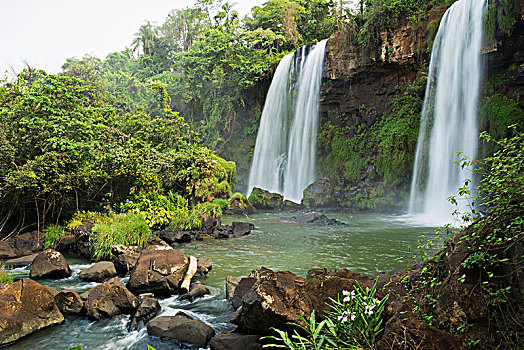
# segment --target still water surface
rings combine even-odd
[[[327,215],[348,224],[344,226],[322,226],[279,223],[279,217],[291,217],[295,214],[283,212],[264,212],[248,217],[224,217],[222,221],[226,224],[236,221],[250,221],[257,227],[250,236],[226,240],[207,240],[188,244],[177,247],[187,255],[213,259],[213,269],[202,282],[210,289],[212,294],[194,302],[178,301],[176,296],[160,299],[162,310],[160,315],[174,315],[180,310],[184,310],[212,326],[219,333],[235,328],[228,322],[234,310],[225,299],[225,282],[226,274],[242,278],[261,265],[274,270],[287,270],[304,277],[309,268],[324,267],[329,269],[344,268],[370,275],[383,271],[402,268],[396,261],[397,257],[408,256],[408,246],[416,246],[420,237],[431,238],[435,236],[435,228],[407,223],[403,217],[388,216],[375,214],[347,214],[333,213]],[[82,349],[102,350],[123,349],[146,350],[149,343],[158,350],[169,349],[184,349],[183,345],[149,336],[144,326],[133,332],[127,332],[128,316],[121,316],[108,320],[93,322],[84,317],[68,317],[63,325],[47,329],[32,335],[6,348],[10,350],[19,349],[34,349],[65,350],[82,343]],[[44,280],[40,282],[59,289],[72,289],[82,294],[98,284],[83,282],[78,277],[79,272],[91,265],[88,261],[67,257],[73,272],[72,277],[61,280]],[[22,268],[13,270],[16,277],[28,277],[29,269]]]

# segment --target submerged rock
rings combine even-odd
[[[183,253],[168,246],[151,246],[143,250],[133,271],[126,286],[134,293],[138,294],[151,292],[157,295],[170,295],[178,293],[180,285],[187,271],[189,263],[188,260]]]
[[[119,279],[115,278],[97,286],[90,290],[85,305],[88,317],[92,319],[99,320],[105,318],[110,318],[122,314],[132,314],[138,306],[138,298],[133,295],[123,284]]]
[[[295,216],[289,217],[280,217],[280,221],[288,223],[310,224],[331,226],[346,225],[348,225],[345,223],[332,218],[328,218],[325,214],[313,211],[311,212],[301,213]]]
[[[113,263],[108,261],[104,261],[96,263],[87,269],[80,272],[79,278],[85,281],[94,282],[102,282],[109,278],[115,277],[117,274],[115,267]]]
[[[28,279],[23,279],[10,285],[0,288],[0,345],[4,345],[15,341],[23,337],[49,326],[60,324],[65,320],[54,300],[52,295],[47,288],[36,282]]]
[[[188,343],[197,346],[203,347],[207,345],[212,337],[216,334],[212,327],[201,321],[196,319],[192,319],[186,315],[180,313],[175,316],[160,316],[150,321],[147,325],[148,334],[154,336],[172,338],[184,343]]]
[[[30,277],[35,279],[44,278],[61,278],[70,277],[72,273],[70,268],[66,260],[62,254],[56,251],[51,249],[47,249],[36,256],[31,264]]]

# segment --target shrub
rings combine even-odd
[[[59,241],[61,237],[66,235],[67,234],[61,226],[52,224],[54,225],[49,225],[44,231],[43,237],[44,243],[43,247],[46,249],[50,247],[55,248]]]
[[[91,247],[94,260],[110,259],[111,251],[111,246],[118,244],[130,245],[145,246],[151,235],[151,230],[144,218],[140,214],[134,213],[123,213],[109,216],[103,219],[93,227],[91,239],[92,243]]]
[[[2,287],[11,284],[13,281],[12,275],[10,274],[6,268],[3,263],[0,263],[0,287]]]
[[[66,226],[67,229],[73,230],[81,226],[85,222],[89,222],[93,224],[97,224],[102,220],[107,217],[107,214],[103,214],[98,212],[90,211],[80,211],[76,212]]]
[[[194,213],[209,215],[214,218],[220,218],[222,215],[222,209],[220,205],[216,203],[210,202],[205,202],[199,204],[193,208]]]
[[[304,318],[299,317],[306,325],[306,327],[293,323],[288,323],[298,328],[291,337],[284,331],[272,328],[277,332],[278,336],[271,336],[267,337],[282,342],[286,345],[274,344],[266,346],[284,347],[284,348],[305,350],[310,349],[349,349],[374,348],[374,344],[377,337],[382,331],[383,313],[388,296],[386,296],[380,300],[375,297],[378,283],[378,278],[372,289],[363,289],[357,281],[352,292],[343,291],[343,298],[340,302],[340,297],[336,300],[331,299],[331,311],[327,312],[325,320],[317,324],[313,310],[308,323]]]

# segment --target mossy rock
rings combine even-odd
[[[284,197],[277,193],[272,193],[266,190],[255,187],[252,191],[248,199],[249,203],[250,203],[257,209],[280,209],[284,204]]]

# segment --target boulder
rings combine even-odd
[[[256,211],[253,205],[252,205],[247,201],[245,201],[241,198],[237,197],[232,200],[230,205],[228,208],[227,213],[229,214],[240,215],[247,215],[254,214]]]
[[[214,228],[213,233],[214,238],[217,239],[227,239],[233,236],[232,230],[233,230],[231,226],[227,225],[218,225],[218,226]]]
[[[256,281],[256,278],[252,277],[247,277],[240,279],[240,280],[234,291],[233,297],[231,300],[234,309],[238,309],[241,306],[243,297],[249,292],[254,285]]]
[[[244,222],[233,222],[232,225],[232,234],[236,237],[241,237],[250,234],[253,229],[255,228],[253,224]]]
[[[133,251],[129,251],[115,257],[113,260],[113,263],[116,271],[119,276],[125,276],[129,274],[135,266],[140,256],[140,252]]]
[[[310,224],[330,226],[348,225],[345,223],[332,218],[329,218],[324,214],[314,211],[310,212],[300,213],[294,216],[290,217],[281,217],[280,221],[288,223]]]
[[[309,185],[303,192],[303,198],[301,204],[306,207],[311,208],[330,208],[339,207],[339,204],[335,196],[334,186],[329,180],[325,179],[320,179]]]
[[[12,284],[0,288],[0,346],[13,342],[23,337],[49,326],[60,324],[65,320],[56,304],[50,291],[37,282],[27,279],[23,279]]]
[[[140,322],[146,324],[160,312],[161,307],[157,299],[149,295],[141,295],[139,299],[140,299],[140,303],[136,311],[132,317],[129,325],[128,330],[131,331],[136,330],[138,327]]]
[[[10,244],[9,243],[4,241],[5,242],[0,242],[0,260],[11,259],[15,258],[17,257],[17,253],[14,247]]]
[[[111,246],[111,252],[115,257],[120,255],[123,254],[134,252],[136,253],[140,253],[141,252],[141,248],[137,246],[132,246],[128,245],[118,244],[119,245],[115,245]]]
[[[202,284],[200,283],[196,283],[192,285],[191,286],[190,291],[180,297],[180,300],[187,300],[191,302],[192,302],[196,299],[202,297],[211,293],[209,289]]]
[[[229,276],[226,276],[226,299],[228,300],[232,300],[234,296],[235,289],[239,283],[241,279],[242,278],[239,278],[231,276],[227,275]]]
[[[70,268],[66,260],[62,254],[56,251],[51,249],[47,249],[36,256],[31,264],[30,277],[34,279],[43,278],[59,278],[70,277],[72,273]]]
[[[43,248],[42,241],[41,233],[37,231],[21,234],[17,236],[13,239],[13,246],[19,250],[32,252],[40,250]]]
[[[207,275],[212,269],[212,259],[210,258],[199,258],[197,264],[197,271],[195,275],[195,277],[203,277]]]
[[[202,214],[201,217],[202,225],[201,229],[203,233],[211,235],[213,231],[216,227],[220,225],[220,220],[206,214]]]
[[[175,339],[181,342],[191,344],[197,346],[204,347],[208,344],[210,340],[215,334],[213,328],[201,321],[196,319],[192,319],[185,315],[180,313],[175,316],[164,316],[158,317],[150,321],[147,325],[148,334],[153,336],[164,337]]]
[[[104,261],[96,263],[87,269],[80,272],[79,278],[85,281],[92,282],[102,282],[109,278],[115,277],[117,274],[115,267],[113,263],[108,261]]]
[[[84,302],[78,293],[74,291],[70,290],[63,290],[56,294],[54,297],[55,302],[60,310],[64,314],[80,314],[84,309]]]
[[[38,254],[33,254],[25,256],[18,258],[10,259],[5,262],[5,267],[10,268],[14,268],[23,267],[31,265],[33,261]]]
[[[265,269],[260,274],[255,271],[256,281],[253,286],[242,298],[241,307],[233,317],[232,322],[240,326],[242,330],[250,333],[267,335],[272,333],[270,329],[272,327],[283,330],[290,330],[289,321],[304,325],[297,315],[309,319],[311,313],[314,309],[318,317],[322,318],[325,311],[329,310],[328,304],[331,298],[335,299],[345,290],[354,290],[355,279],[347,277],[358,277],[358,281],[364,288],[369,286],[369,278],[355,273],[347,273],[343,271],[332,274],[330,278],[316,278],[306,279],[299,277],[288,271],[275,272]]]
[[[110,318],[117,315],[124,314],[132,314],[136,309],[138,305],[138,298],[133,295],[118,278],[114,278],[106,282],[95,287],[89,291],[88,298],[85,304],[88,318],[99,320],[105,318]]]
[[[50,286],[44,285],[44,289],[45,288],[50,292],[53,297],[54,298],[59,292],[58,290]]]
[[[255,187],[252,191],[247,201],[252,204],[256,209],[279,209],[283,206],[284,202],[284,197],[281,195],[276,193],[272,193],[266,190]]]
[[[192,240],[192,236],[190,232],[188,231],[183,231],[178,228],[171,228],[173,229],[168,229],[160,231],[157,232],[159,238],[170,244],[191,242]]]
[[[180,285],[187,271],[189,263],[188,260],[182,252],[167,246],[151,246],[143,250],[129,279],[127,286],[133,293],[137,294],[150,292],[159,295],[169,295],[176,294],[179,290]]]
[[[249,335],[233,332],[232,333],[216,334],[210,341],[210,349],[213,350],[263,350],[262,344],[260,341],[261,335]]]

